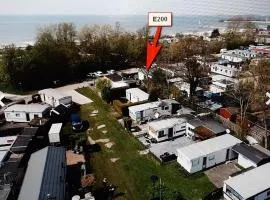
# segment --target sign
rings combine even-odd
[[[167,27],[171,27],[172,25],[172,12],[149,12],[148,15],[148,26],[152,27],[154,26],[156,27],[158,26],[165,27],[163,26]]]

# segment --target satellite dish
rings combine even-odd
[[[154,115],[157,120],[160,116],[160,115],[158,112],[154,114]]]
[[[228,129],[226,129],[226,133],[229,134],[231,131]]]

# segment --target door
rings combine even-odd
[[[169,128],[168,131],[168,137],[169,139],[173,138],[173,128]]]
[[[203,164],[202,169],[205,169],[206,167],[207,157],[203,157]]]
[[[226,156],[226,160],[229,160],[229,157],[230,149],[227,149]]]
[[[30,118],[29,113],[26,113],[26,120],[29,121],[30,121]]]

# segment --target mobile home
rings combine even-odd
[[[168,118],[170,119],[166,119],[152,122],[148,124],[148,130],[149,136],[158,142],[166,140],[185,135],[186,131],[186,119],[182,118]]]
[[[185,147],[177,149],[178,157],[177,159],[178,163],[190,173],[194,173],[208,168],[236,157],[236,154],[232,151],[232,147],[237,144],[241,143],[242,141],[234,137],[229,134],[226,134],[221,136],[195,143]]]
[[[165,100],[157,101],[138,105],[129,107],[129,115],[134,121],[141,122],[149,121],[164,116],[170,116],[174,114],[177,114],[177,112],[180,108],[180,105],[177,101],[173,100],[167,99]]]
[[[138,88],[131,88],[126,90],[126,99],[133,103],[147,101],[149,97],[149,94],[145,92]]]
[[[38,104],[15,104],[5,109],[4,112],[6,120],[6,121],[11,122],[29,122],[33,119],[37,117],[43,117],[49,112],[50,108],[50,106],[45,104],[44,105]]]
[[[52,106],[53,107],[55,107],[61,104],[68,105],[72,104],[72,97],[68,95],[66,95],[62,93],[57,90],[50,88],[48,89],[41,90],[38,92],[41,98],[42,102],[44,102]]]
[[[270,183],[269,179],[270,175],[270,163],[261,166],[250,170],[243,173],[230,178],[224,182],[223,190],[224,198],[228,200],[262,200],[270,199]]]

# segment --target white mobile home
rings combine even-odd
[[[224,181],[223,191],[224,197],[228,200],[262,200],[270,199],[270,183],[269,179],[270,175],[270,163],[261,166],[250,170],[243,173],[230,178],[228,180]]]
[[[168,118],[170,119],[166,119],[152,122],[148,124],[148,132],[150,137],[154,139],[158,142],[166,140],[175,138],[176,137],[183,136],[186,132],[186,119],[182,118]]]
[[[61,104],[67,105],[72,104],[72,97],[68,95],[66,95],[62,93],[57,90],[50,88],[48,89],[41,90],[38,92],[41,98],[42,102],[44,102],[52,106],[53,107],[55,107]]]
[[[173,100],[167,99],[165,100],[157,101],[138,105],[129,107],[129,115],[134,121],[141,122],[149,121],[155,119],[156,119],[162,116],[170,116],[173,114],[177,114],[177,112],[180,108],[180,105],[177,101]]]
[[[147,101],[149,97],[149,94],[145,92],[138,88],[131,88],[126,90],[126,99],[133,103]]]
[[[232,151],[232,147],[237,144],[241,143],[242,141],[234,137],[229,134],[224,135],[220,136],[200,142],[181,148],[177,149],[178,156],[177,160],[180,165],[184,168],[190,173],[194,173],[227,161],[236,157],[236,154]]]
[[[52,124],[50,129],[48,133],[49,138],[49,142],[52,143],[60,143],[60,134],[62,127],[62,123],[54,123],[56,124]]]
[[[46,105],[36,104],[15,104],[5,109],[4,112],[6,120],[6,121],[11,122],[29,122],[33,119],[37,117],[43,117],[49,112],[50,108],[50,106],[45,104]]]

